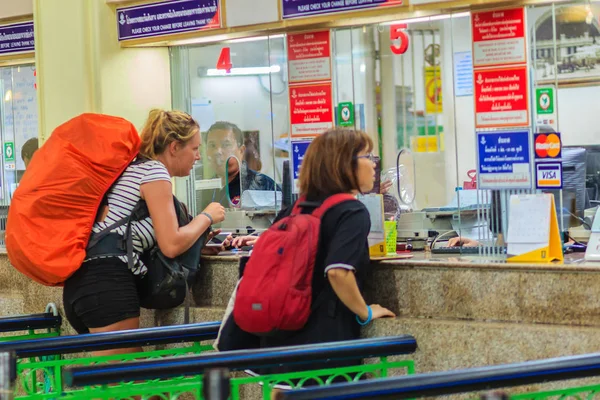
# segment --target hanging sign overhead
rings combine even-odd
[[[289,34],[287,37],[288,47],[289,83],[295,83],[311,81],[327,80],[331,80],[331,57],[330,30],[324,30],[326,31],[310,32],[295,34]]]
[[[291,118],[291,129],[292,137],[305,136],[314,136],[320,134],[333,127],[332,87],[331,82],[316,84],[290,86],[289,91]]]
[[[472,23],[473,57],[473,63],[474,67],[526,63],[526,51],[525,28],[524,8],[519,8],[480,12],[474,12],[471,19]]]
[[[282,0],[282,13],[283,19],[320,15],[341,12],[372,8],[391,6],[402,6],[407,2],[400,0],[330,0],[326,1],[320,0]]]
[[[162,2],[121,8],[117,8],[118,41],[160,36],[170,34],[192,31],[213,29],[221,27],[220,16],[220,0],[172,0]]]
[[[478,150],[478,187],[482,189],[526,189],[531,187],[531,170],[529,146],[529,132],[525,131],[518,132],[477,132]]]
[[[0,25],[0,55],[14,54],[34,51],[34,24],[32,20],[28,22],[24,22],[6,25]]]
[[[528,75],[526,65],[517,67],[483,69],[474,71],[475,85],[475,104],[476,128],[520,127],[529,125]]]
[[[294,194],[299,192],[298,184],[299,180],[300,168],[306,152],[312,140],[301,140],[299,141],[292,141],[292,152],[291,150],[292,158],[293,182],[294,182],[293,189]]]

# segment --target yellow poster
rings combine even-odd
[[[442,87],[441,70],[440,66],[433,67],[429,66],[425,68],[425,88],[426,114],[438,114],[443,112],[442,97]]]

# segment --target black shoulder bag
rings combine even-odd
[[[141,307],[149,309],[170,309],[181,305],[185,300],[188,290],[195,282],[200,263],[201,251],[206,242],[209,229],[186,252],[175,258],[167,258],[156,245],[142,254],[140,258],[147,268],[147,273],[137,279]],[[133,255],[132,222],[140,221],[150,216],[145,200],[140,199],[129,216],[117,221],[100,232],[92,234],[87,249],[87,258],[96,257],[116,257],[126,255],[129,268],[133,268]],[[183,204],[173,195],[174,204],[180,227],[189,224],[192,218]],[[125,236],[110,231],[124,225],[126,226]]]

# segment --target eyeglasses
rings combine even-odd
[[[354,159],[359,159],[364,158],[370,160],[371,162],[375,162],[376,158],[376,156],[372,154],[374,153],[370,153],[368,154],[354,157]]]

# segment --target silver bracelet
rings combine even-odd
[[[205,212],[201,212],[200,215],[203,215],[207,217],[210,221],[211,226],[214,222],[211,215],[209,213]]]

